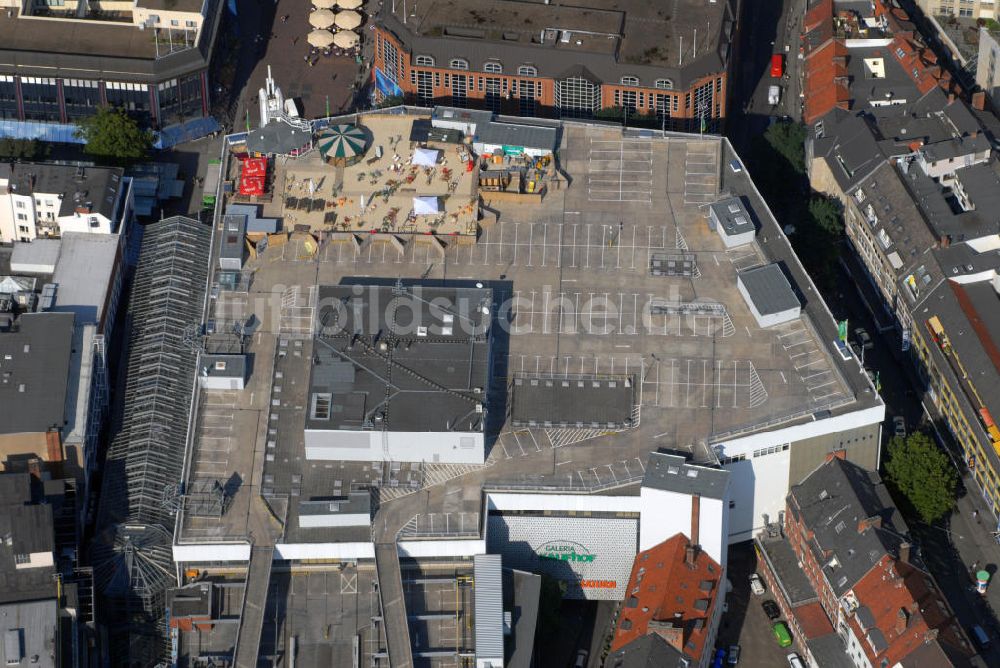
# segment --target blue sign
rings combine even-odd
[[[396,82],[391,79],[378,68],[374,68],[376,89],[382,99],[395,96],[403,96],[403,92]]]

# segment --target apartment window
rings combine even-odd
[[[29,228],[26,226],[22,225],[18,227],[18,228],[21,233],[26,234],[29,232]]]
[[[449,67],[452,69],[463,70],[469,70],[469,65],[467,60],[460,58],[452,58],[449,63]]]
[[[21,209],[25,208],[24,203],[23,201],[18,200],[16,203],[16,207],[20,209]]]
[[[533,66],[527,65],[522,65],[518,67],[518,75],[525,77],[537,77],[537,68]]]
[[[20,213],[18,213],[16,217],[17,217],[17,220],[22,221],[27,221],[27,217],[26,214]]]
[[[452,105],[458,107],[465,107],[467,102],[468,76],[456,74],[451,76],[452,84],[451,88],[452,98]]]
[[[633,113],[637,110],[637,96],[636,91],[621,91],[621,106]]]
[[[397,75],[398,77],[399,61],[398,52],[394,45],[387,40],[382,40],[383,47],[382,52],[385,69],[384,74],[394,82],[398,82]]]
[[[663,90],[673,90],[674,86],[672,79],[667,79],[657,79],[655,83],[655,88]]]
[[[501,109],[501,80],[498,78],[489,77],[485,79],[485,104],[486,108],[494,112],[499,112]]]
[[[179,20],[171,20],[169,24],[173,27],[179,27]]]
[[[435,64],[435,60],[432,56],[426,55],[417,55],[414,61],[415,65],[420,66],[433,67]]]
[[[632,76],[623,76],[620,81],[622,85],[627,86],[639,86],[639,81],[638,77]]]
[[[150,15],[149,20],[151,23],[155,24],[159,24],[160,22],[160,17],[157,15]]]
[[[485,73],[498,74],[502,73],[503,69],[501,63],[494,61],[487,61],[484,65],[484,69]]]
[[[583,77],[569,77],[557,82],[555,88],[555,105],[560,111],[562,117],[590,117],[600,104],[600,86]]]
[[[417,97],[422,102],[430,102],[434,98],[431,73],[427,72],[416,72]]]
[[[197,27],[197,22],[192,20],[187,20],[185,23],[186,27],[189,28],[193,29]]]

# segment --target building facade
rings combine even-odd
[[[975,80],[977,85],[988,95],[995,107],[1000,101],[1000,72],[998,72],[998,60],[1000,60],[1000,31],[984,26],[979,28],[979,46]]]
[[[208,116],[209,106],[208,68],[223,4],[220,0],[140,0],[136,2],[85,3],[72,0],[21,3],[14,0],[1,0],[0,5],[0,125],[1,136],[73,141],[74,123],[95,113],[103,104],[122,108],[146,127],[157,129]]]
[[[993,0],[917,0],[916,5],[928,16],[951,16],[963,18],[984,19],[993,19],[996,15],[996,8]]]
[[[534,7],[510,0],[479,0],[464,4],[459,17],[431,3],[410,6],[408,10],[386,4],[376,21],[374,69],[377,101],[399,95],[412,104],[483,108],[510,115],[588,118],[604,115],[627,118],[642,116],[662,129],[719,132],[726,113],[729,63],[738,5],[734,2],[702,3],[684,1],[667,20],[646,3],[627,2],[624,9],[607,10],[601,2],[581,0],[573,8],[548,5]]]
[[[108,234],[121,232],[124,238],[128,238],[134,211],[134,204],[130,178],[125,177],[122,169],[115,168],[34,163],[0,163],[0,242],[29,242],[35,239],[57,237],[69,232]]]
[[[793,632],[797,648],[812,666],[868,668],[899,665],[964,666],[975,652],[938,588],[907,538],[907,529],[875,472],[867,471],[843,459],[843,453],[835,453],[789,493],[779,534],[773,531],[759,537],[756,546],[762,572]]]

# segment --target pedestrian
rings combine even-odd
[[[978,514],[978,510],[974,510],[972,514],[972,516],[975,520],[977,518]]]
[[[286,20],[290,17],[289,16],[288,14],[281,16],[281,22],[284,23],[288,21]]]

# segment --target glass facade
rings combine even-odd
[[[502,100],[501,95],[501,80],[498,78],[489,77],[485,79],[485,108],[494,112],[499,113],[501,109]]]
[[[600,107],[600,85],[582,77],[570,77],[556,82],[555,91],[555,105],[563,117],[576,118],[588,118]]]
[[[18,119],[17,85],[14,76],[1,75],[0,78],[0,119]]]
[[[433,80],[431,72],[416,72],[417,97],[420,103],[428,103],[432,102],[434,98],[433,87]]]
[[[467,75],[453,74],[451,78],[452,106],[463,108],[467,106],[467,91],[469,78]]]
[[[28,77],[21,77],[21,93],[25,120],[53,122],[60,122],[61,118],[58,83],[52,78]]]
[[[148,86],[144,84],[113,82],[106,82],[105,87],[105,96],[109,105],[123,109],[136,119],[144,119],[148,117],[150,110],[150,98]]]
[[[84,118],[94,114],[101,105],[101,96],[99,82],[90,80],[64,79],[63,84],[63,95],[67,119],[71,122],[77,119]]]

